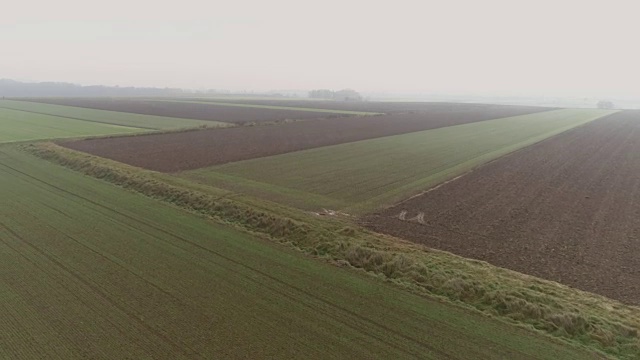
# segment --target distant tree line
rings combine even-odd
[[[343,101],[362,101],[362,97],[359,93],[354,90],[350,89],[345,89],[337,91],[326,89],[317,89],[309,91],[309,98],[320,99],[334,100]]]
[[[0,79],[0,97],[92,97],[111,96],[115,97],[120,96],[124,97],[131,96],[177,96],[185,93],[183,90],[170,88],[152,88],[97,86],[83,86],[69,83],[57,82],[25,83],[7,79]]]
[[[613,102],[605,100],[602,100],[597,103],[597,107],[600,109],[613,109],[614,107],[614,106]]]

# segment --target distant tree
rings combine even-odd
[[[69,83],[55,82],[26,83],[7,79],[0,79],[0,93],[8,97],[45,97],[49,96],[64,97],[84,97],[117,96],[170,96],[181,95],[184,91],[180,89],[158,88],[143,88],[112,86],[83,86]]]
[[[347,101],[362,101],[362,97],[359,93],[354,90],[350,89],[345,89],[335,92],[334,96],[334,100]]]
[[[600,109],[612,109],[614,108],[614,104],[610,101],[604,100],[602,100],[597,103],[597,107]]]
[[[309,93],[309,98],[324,99],[333,99],[334,97],[334,93],[332,90],[324,89],[319,89],[315,90],[311,90]]]

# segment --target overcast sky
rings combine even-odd
[[[0,9],[0,77],[32,81],[67,81],[82,84],[261,90],[279,89],[340,88],[350,87],[362,91],[455,93],[460,92],[518,94],[640,96],[640,8],[631,1],[510,0],[376,1],[299,1],[280,0],[258,1],[211,1],[187,0],[175,1],[121,0],[99,1],[78,0],[36,1],[23,0],[3,3]]]

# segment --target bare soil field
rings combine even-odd
[[[23,98],[18,100],[22,100],[41,103],[60,105],[130,113],[159,116],[236,123],[244,123],[287,120],[311,119],[341,117],[347,115],[336,113],[321,113],[308,111],[253,108],[200,103],[157,101],[136,99],[86,98]]]
[[[555,281],[632,304],[640,304],[640,181],[640,111],[625,111],[590,123],[552,138],[486,165],[460,178],[362,220],[363,224],[376,231],[400,237],[466,257],[483,260],[495,265]]]
[[[150,135],[130,137],[94,139],[61,143],[67,147],[140,167],[163,172],[174,172],[194,169],[237,161],[350,142],[475,122],[514,115],[514,109],[507,108],[502,113],[491,107],[486,111],[470,110],[466,104],[460,104],[446,112],[324,119],[320,121],[306,121],[270,126],[243,127]],[[527,113],[528,109],[519,109],[519,114]]]
[[[434,114],[438,113],[445,114],[449,113],[453,111],[459,112],[464,110],[471,113],[478,112],[488,113],[495,112],[495,117],[513,116],[527,113],[531,113],[553,109],[544,107],[505,105],[482,104],[435,102],[379,102],[375,101],[363,102],[332,101],[314,100],[262,100],[240,99],[221,99],[217,98],[213,99],[192,98],[187,100],[207,101],[214,102],[225,102],[239,104],[291,107],[298,108],[313,108],[343,111],[353,111],[383,113],[389,114],[394,113],[405,113],[409,112],[418,113],[424,112]],[[510,112],[512,112],[511,115],[504,115]]]

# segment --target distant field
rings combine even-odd
[[[181,175],[205,184],[213,184],[233,190],[261,196],[311,210],[326,208],[358,214],[392,204],[431,186],[465,172],[476,166],[566,130],[612,113],[611,111],[565,109],[449,127],[332,146],[234,163],[186,172]]]
[[[137,166],[158,171],[171,172],[194,169],[231,162],[356,141],[486,120],[513,115],[516,109],[509,108],[478,108],[472,105],[460,104],[428,113],[408,113],[378,116],[364,116],[295,122],[276,126],[242,127],[201,131],[165,134],[138,137],[99,139],[63,143],[67,147]],[[517,109],[523,112],[528,109]]]
[[[110,124],[72,119],[68,118],[7,109],[0,107],[0,143],[25,141],[42,139],[105,135],[126,134],[147,131],[146,129]]]
[[[50,115],[69,119],[123,126],[134,127],[146,129],[163,130],[186,128],[191,128],[203,126],[227,126],[226,123],[179,118],[145,115],[122,112],[100,110],[69,106],[63,106],[33,102],[4,100],[0,100],[0,108],[20,110],[42,115]]]
[[[270,104],[267,100],[267,102],[255,104],[244,102],[237,103],[228,101],[217,101],[209,99],[181,99],[177,98],[175,99],[151,99],[155,101],[170,102],[192,103],[197,104],[208,104],[213,105],[235,107],[250,108],[274,110],[281,110],[310,111],[314,112],[350,115],[374,115],[381,114],[375,112],[357,111],[323,108],[313,107],[312,104],[307,104],[307,102],[303,102],[303,105],[312,105],[310,106],[295,107],[295,102],[288,103],[285,105],[281,105],[277,103]]]
[[[175,101],[191,101],[215,103],[224,103],[237,105],[258,106],[299,108],[332,110],[339,111],[348,111],[378,113],[403,113],[408,112],[445,113],[449,112],[453,110],[457,111],[463,108],[470,113],[474,113],[478,112],[485,113],[495,111],[493,118],[504,117],[549,110],[554,109],[547,107],[503,105],[460,103],[432,102],[381,102],[377,101],[363,102],[331,101],[323,100],[301,99],[260,99],[218,98],[176,98]]]
[[[146,358],[167,359],[202,358],[324,358],[370,359],[374,358],[475,359],[591,359],[597,356],[486,317],[407,293],[376,279],[317,262],[263,240],[257,239],[159,202],[35,158],[7,146],[0,147],[0,324],[0,359]]]
[[[487,165],[457,180],[366,219],[365,223],[375,230],[421,243],[467,257],[484,260],[496,265],[555,281],[632,304],[640,305],[640,192],[640,111],[624,111],[567,132]]]
[[[233,106],[212,104],[195,102],[165,101],[139,99],[97,98],[25,98],[24,100],[35,102],[95,109],[166,117],[181,118],[232,123],[244,123],[292,120],[315,119],[330,117],[343,117],[348,115],[338,112],[317,112],[310,110],[275,108]]]

